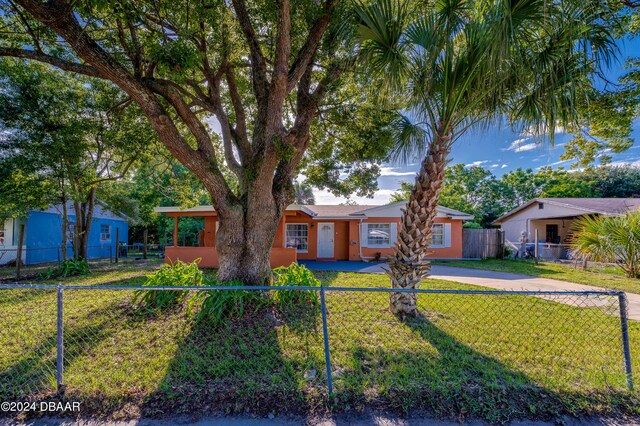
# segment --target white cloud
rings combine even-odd
[[[517,146],[519,147],[515,148],[514,152],[521,152],[530,151],[535,149],[540,146],[534,142],[528,144]]]
[[[480,161],[475,161],[471,163],[467,164],[465,164],[465,168],[466,167],[480,166],[484,164],[489,163],[489,160],[482,160]]]
[[[499,168],[505,168],[509,166],[506,164],[501,164],[503,165]]]
[[[493,164],[489,167],[493,169],[494,168],[500,167],[499,166],[499,164]]]
[[[383,189],[376,191],[373,198],[359,197],[355,196],[350,199],[361,205],[380,205],[387,204],[390,200],[391,195],[398,191],[389,189]],[[343,197],[337,197],[325,190],[316,190],[314,193],[316,204],[323,205],[337,205],[346,202],[347,199]]]
[[[554,163],[547,164],[547,166],[555,166],[563,164],[568,162],[572,160],[559,160],[561,161],[552,162]]]
[[[401,171],[397,171],[397,168],[391,167],[381,167],[381,176],[413,176],[417,175],[415,171],[407,171],[405,172]]]
[[[517,148],[523,143],[529,140],[530,140],[529,136],[524,138],[520,138],[513,141],[511,143],[508,147],[500,149],[503,151],[516,151],[517,153]]]

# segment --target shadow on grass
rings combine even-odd
[[[0,400],[7,401],[22,401],[26,398],[35,399],[50,396],[56,392],[56,378],[57,334],[53,333],[47,336],[35,347],[26,353],[16,362],[0,373]],[[72,363],[75,359],[88,353],[99,344],[111,335],[104,322],[77,327],[64,328],[64,362],[65,367]]]
[[[518,418],[533,419],[548,419],[562,414],[579,415],[601,413],[621,413],[637,415],[640,410],[638,394],[614,388],[586,392],[576,391],[555,392],[537,383],[520,370],[508,366],[493,357],[485,355],[461,342],[435,325],[424,315],[406,321],[403,325],[412,331],[413,335],[429,344],[433,351],[409,350],[405,345],[394,347],[386,342],[367,342],[366,347],[360,343],[346,349],[346,358],[334,365],[337,408],[354,407],[361,409],[369,407],[408,413],[412,410],[426,410],[438,417],[460,420],[474,417],[493,422],[504,422]]]
[[[190,324],[188,331],[181,340],[164,378],[153,395],[148,397],[142,409],[144,415],[153,416],[168,412],[175,413],[197,413],[201,415],[210,412],[241,413],[246,411],[264,415],[273,412],[307,412],[314,401],[319,401],[326,388],[321,372],[324,365],[322,354],[322,334],[318,336],[312,323],[313,313],[311,309],[307,318],[294,320],[275,312],[271,307],[258,310],[246,309],[243,317],[231,320],[217,328],[205,321]]]

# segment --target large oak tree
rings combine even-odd
[[[310,144],[310,136],[314,119],[323,112],[323,101],[341,102],[342,79],[352,63],[354,49],[346,42],[349,38],[347,5],[336,0],[220,1],[127,1],[3,0],[0,56],[9,56],[43,62],[70,72],[111,81],[126,93],[139,107],[171,154],[196,175],[209,193],[220,220],[216,246],[220,263],[220,280],[240,279],[251,284],[261,284],[269,272],[269,253],[279,221],[294,195],[293,182]],[[330,136],[319,128],[315,132],[321,140]],[[362,179],[362,168],[355,174]],[[370,181],[372,173],[364,177]]]

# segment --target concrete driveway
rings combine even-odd
[[[551,279],[511,273],[437,265],[433,265],[431,278],[446,280],[481,286],[495,289],[514,290],[541,291],[597,291],[608,290],[601,287],[586,285]],[[348,261],[331,261],[327,262],[309,261],[299,261],[312,270],[369,273],[384,273],[385,263],[375,263]],[[627,293],[629,309],[629,318],[640,321],[640,294]]]

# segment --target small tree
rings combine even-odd
[[[609,7],[598,2],[582,2],[567,0],[558,3],[535,0],[493,0],[441,1],[419,4],[406,0],[378,0],[357,9],[361,23],[358,30],[362,43],[362,54],[371,70],[386,76],[393,95],[408,98],[410,114],[399,121],[397,151],[403,159],[416,154],[424,156],[401,221],[394,253],[389,260],[389,275],[393,288],[415,289],[430,272],[430,264],[424,257],[429,246],[449,154],[456,139],[472,126],[506,118],[536,135],[550,135],[551,141],[558,125],[565,127],[577,121],[576,102],[587,96],[592,87],[590,76],[601,64],[611,59],[615,44],[607,23],[611,24],[615,17]],[[391,293],[391,311],[402,317],[415,315],[417,294],[408,292]]]
[[[49,204],[60,204],[62,208],[62,247],[66,246],[69,221],[67,203],[71,202],[74,217],[74,252],[76,257],[83,259],[87,257],[89,235],[98,191],[104,190],[107,183],[123,178],[137,161],[147,153],[145,149],[156,139],[137,108],[120,108],[127,103],[122,93],[109,83],[100,80],[70,76],[41,64],[25,64],[17,60],[3,58],[0,62],[0,80],[4,84],[0,93],[0,128],[6,129],[4,137],[0,142],[0,168],[9,170],[14,180],[28,179],[31,185],[0,185],[7,190],[2,193],[1,200],[26,200],[19,205],[15,204],[11,215],[25,216],[27,210]],[[63,248],[62,253],[63,261],[67,252]]]
[[[579,257],[596,261],[616,263],[625,273],[630,278],[640,278],[640,211],[634,211],[622,216],[615,217],[603,216],[585,216],[577,220],[574,225],[575,234],[570,245],[571,249],[576,251]]]

